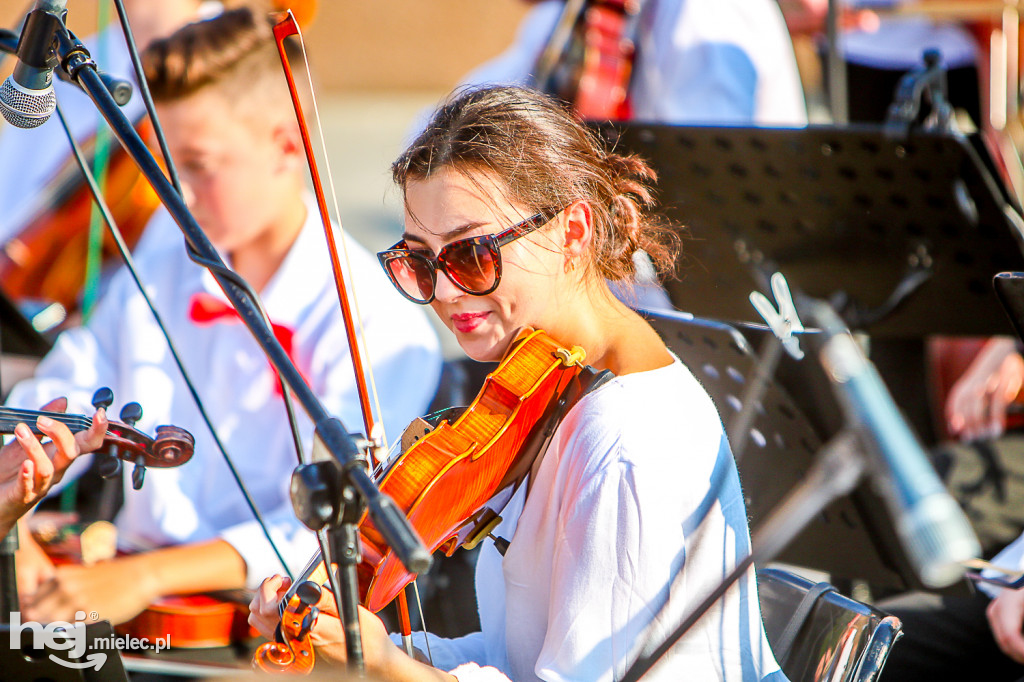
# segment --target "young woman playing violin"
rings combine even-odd
[[[652,170],[640,159],[607,152],[593,134],[553,100],[518,87],[466,91],[442,106],[426,129],[392,167],[406,204],[404,239],[378,256],[395,286],[410,300],[430,305],[472,359],[497,361],[524,327],[542,329],[563,344],[583,346],[590,366],[612,371],[616,378],[581,398],[559,424],[549,446],[509,504],[494,534],[511,541],[503,557],[489,541],[482,548],[475,578],[482,631],[456,640],[430,639],[433,668],[393,646],[380,620],[367,611],[360,612],[368,673],[382,679],[545,680],[607,680],[622,672],[643,644],[661,641],[686,611],[706,595],[750,548],[744,505],[735,466],[716,407],[694,377],[643,319],[611,295],[606,280],[631,280],[633,253],[642,248],[664,269],[672,265],[672,235],[650,215]],[[666,679],[759,680],[779,669],[764,637],[752,571],[726,594],[655,670]],[[288,581],[274,576],[263,582],[251,606],[250,622],[272,637]],[[311,638],[325,659],[344,659],[343,631],[327,595]]]

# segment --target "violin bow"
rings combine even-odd
[[[282,14],[283,18],[273,26],[273,31],[276,44],[286,78],[311,176],[317,204],[324,230],[351,356],[357,389],[367,438],[373,438],[375,434],[374,412],[371,408],[356,330],[356,323],[345,284],[331,220],[304,113],[285,47],[285,40],[290,37],[297,38],[306,66],[309,92],[325,161],[335,214],[340,224],[340,214],[329,163],[304,43],[299,26],[291,10],[287,9]],[[341,228],[342,244],[348,259],[345,231]],[[379,414],[379,401],[374,389],[374,399]],[[362,333],[361,316],[359,326]],[[372,368],[370,375],[372,384]]]
[[[334,233],[301,102],[285,47],[285,40],[290,37],[297,37],[306,66],[306,72],[311,100],[325,162],[335,213],[340,223],[340,214],[331,176],[322,129],[304,43],[299,26],[289,8],[282,13],[282,19],[274,25],[273,32],[295,112],[310,172],[322,223],[324,228],[341,309],[343,315],[367,437],[372,439],[376,429],[367,391],[360,350],[355,333],[355,326],[334,237]],[[399,613],[400,630],[406,652],[412,657],[411,621],[406,596],[404,590],[399,596],[397,605]],[[327,566],[331,565],[327,546],[318,532],[321,543],[321,551]],[[336,580],[334,571],[327,570],[333,590]],[[348,255],[344,229],[341,229],[342,245]],[[376,391],[374,386],[374,400],[379,414],[380,410]],[[370,374],[371,385],[373,380],[371,367]],[[386,434],[383,434],[385,446],[386,450]],[[358,314],[358,301],[355,308]]]

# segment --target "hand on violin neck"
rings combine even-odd
[[[248,617],[249,624],[268,640],[274,640],[276,636],[276,631],[280,622],[279,605],[291,585],[291,580],[285,576],[275,575],[263,580],[249,604],[250,613]]]
[[[365,608],[358,607],[366,671],[372,678],[383,680],[438,680],[453,681],[454,677],[408,656],[391,641],[381,620]],[[317,666],[340,666],[346,663],[346,646],[343,626],[338,616],[333,597],[329,589],[324,589],[318,602],[314,606],[320,612],[309,634],[317,656]],[[278,626],[281,622],[279,607],[281,600],[287,596],[290,580],[281,576],[272,576],[261,583],[250,605],[249,623],[270,640],[276,639]]]
[[[18,518],[24,514],[50,490],[51,486],[61,480],[67,468],[80,454],[97,449],[103,442],[107,427],[106,413],[100,409],[89,428],[73,435],[66,425],[45,416],[38,417],[35,425],[50,442],[42,445],[41,438],[33,435],[27,425],[19,425],[15,431],[15,441],[0,449],[0,530],[5,534],[11,529]],[[65,398],[59,398],[42,407],[44,411],[63,412],[68,404]]]

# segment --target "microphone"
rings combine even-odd
[[[880,477],[876,478],[894,521],[902,545],[923,583],[931,587],[943,587],[956,582],[964,573],[963,561],[977,557],[980,553],[979,543],[961,508],[952,498],[937,476],[924,451],[899,411],[873,364],[867,359],[843,322],[829,305],[816,300],[811,310],[826,339],[820,351],[820,359],[832,383],[848,422],[856,426],[884,465]]]
[[[9,123],[18,128],[34,128],[45,122],[55,110],[56,100],[52,85],[53,72],[57,62],[55,51],[55,39],[57,30],[65,30],[64,23],[67,0],[37,0],[35,8],[28,14],[18,42],[17,54],[18,62],[13,72],[0,87],[0,112]]]

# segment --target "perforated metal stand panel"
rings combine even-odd
[[[838,499],[806,527],[777,560],[825,571],[838,578],[862,579],[876,585],[900,588],[920,585],[900,548],[883,504],[865,487],[857,494]],[[778,382],[771,381],[761,399],[754,406],[754,419],[746,436],[748,441],[738,465],[751,527],[755,528],[803,477],[823,443],[808,417]],[[728,433],[742,407],[746,387],[753,378],[758,358],[746,338],[731,326],[709,320],[691,319],[685,315],[660,311],[644,313],[661,336],[707,390],[716,406]],[[812,354],[798,364],[810,375],[821,370]],[[836,409],[833,404],[821,404],[822,410]],[[809,375],[809,385],[818,381]]]
[[[757,321],[746,297],[752,288],[767,289],[766,280],[756,271],[778,269],[807,294],[824,298],[843,291],[864,307],[881,305],[911,265],[930,265],[933,275],[895,312],[866,330],[874,335],[915,337],[930,333],[963,334],[1010,333],[1009,325],[991,289],[991,277],[998,272],[1024,269],[1020,217],[986,168],[986,162],[966,139],[918,132],[906,139],[888,139],[877,126],[811,127],[804,129],[722,128],[632,124],[621,129],[605,126],[601,132],[622,151],[632,151],[646,158],[659,173],[659,201],[668,217],[685,227],[684,254],[677,269],[680,280],[666,285],[675,307],[709,318]]]

